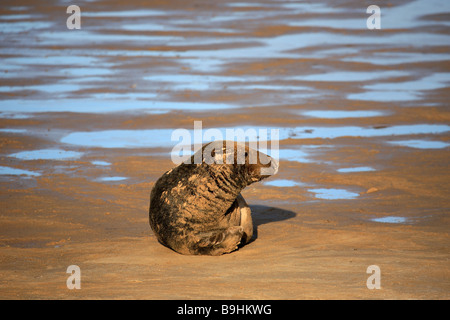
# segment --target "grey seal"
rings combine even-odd
[[[215,141],[205,145],[187,161],[163,174],[156,182],[150,194],[149,223],[159,242],[181,254],[202,255],[219,255],[232,252],[237,249],[239,244],[246,244],[251,240],[253,233],[253,225],[250,209],[240,192],[247,186],[268,177],[278,171],[278,164],[276,160],[241,143],[230,141]]]

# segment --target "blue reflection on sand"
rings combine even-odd
[[[264,137],[258,137],[258,133],[260,129],[267,129],[269,135],[271,129],[279,129],[279,140],[290,139],[327,138],[332,139],[340,137],[375,137],[405,135],[416,134],[436,134],[446,132],[450,130],[450,126],[444,125],[433,125],[423,124],[421,125],[412,125],[396,126],[379,129],[356,127],[308,127],[286,128],[274,128],[244,127],[240,129],[249,133],[244,135],[247,140],[254,141],[258,140],[262,141]],[[164,147],[172,147],[179,143],[175,141],[171,141],[171,136],[175,129],[150,129],[148,130],[111,130],[91,132],[74,132],[62,138],[60,142],[83,146],[92,147],[115,148],[141,148]],[[295,158],[295,151],[284,151],[280,157]],[[221,134],[224,140],[226,137],[226,128],[217,129]],[[193,130],[188,130],[190,137],[194,136]],[[247,131],[247,129],[255,129],[252,131]],[[305,155],[299,153],[300,157]],[[266,137],[270,140],[270,136]]]
[[[281,7],[289,10],[289,12],[302,13],[320,13],[324,14],[329,13],[337,13],[347,11],[349,10],[346,8],[340,8],[335,6],[331,6],[325,3],[309,2],[304,2],[292,1],[279,4]]]
[[[13,133],[25,133],[28,131],[25,129],[20,129],[6,128],[2,128],[1,127],[0,132]]]
[[[290,137],[294,139],[321,138],[327,138],[332,139],[340,137],[378,137],[394,135],[426,134],[434,134],[446,132],[450,130],[450,126],[446,125],[420,124],[415,125],[402,125],[389,127],[378,129],[352,126],[338,127],[298,127],[290,130],[286,128],[280,129],[280,138],[286,138]]]
[[[435,62],[450,60],[450,54],[444,53],[433,53],[411,52],[377,52],[370,56],[356,56],[343,58],[340,60],[345,61],[360,62],[369,63],[377,65],[392,65],[409,63],[432,62],[437,61]]]
[[[117,100],[115,99],[121,100],[126,103],[130,103],[132,101],[123,101],[126,100],[134,100],[139,99],[148,100],[153,99],[157,97],[157,94],[149,92],[131,92],[119,93],[111,92],[108,92],[104,93],[95,93],[90,96],[94,98],[102,100]]]
[[[9,92],[27,90],[32,90],[45,92],[50,93],[56,93],[76,91],[81,89],[82,87],[80,85],[63,83],[54,83],[52,84],[47,84],[27,86],[1,86],[0,88],[0,92]]]
[[[83,31],[78,31],[73,33],[67,38],[67,32],[42,32],[37,35],[41,43],[47,45],[59,45],[65,41],[70,44],[79,43],[87,44],[110,43],[122,42],[123,43],[139,42],[140,43],[145,42],[155,44],[164,44],[175,41],[181,41],[185,38],[177,36],[165,36],[149,35],[131,34],[133,35],[121,34],[98,33]]]
[[[105,177],[98,179],[101,181],[109,182],[122,181],[128,179],[127,177],[121,177],[117,176],[115,177]]]
[[[382,14],[382,29],[406,29],[423,27],[427,25],[442,25],[449,26],[450,24],[448,20],[438,20],[434,19],[430,20],[422,18],[427,15],[441,14],[441,13],[450,11],[450,4],[448,1],[436,0],[429,0],[425,1],[413,1],[384,10]]]
[[[309,192],[315,193],[315,197],[321,199],[333,200],[344,199],[354,199],[359,196],[359,194],[342,189],[326,188],[317,188],[315,189],[308,189]]]
[[[405,223],[409,220],[408,219],[404,217],[394,216],[387,216],[389,217],[385,217],[370,219],[375,222],[386,223],[395,223],[393,224],[401,223]]]
[[[82,15],[89,18],[94,17],[98,18],[111,17],[133,17],[131,18],[140,17],[141,17],[163,16],[167,14],[166,12],[158,10],[142,9],[140,10],[135,10],[113,11],[102,11],[94,12],[86,10],[83,11]]]
[[[19,113],[65,112],[88,113],[99,113],[120,112],[140,110],[151,113],[156,110],[158,111],[165,110],[188,110],[192,111],[201,110],[213,110],[237,108],[239,106],[230,104],[218,103],[184,102],[156,101],[134,100],[129,101],[108,99],[103,100],[89,99],[75,99],[53,100],[45,100],[45,104],[42,100],[0,100],[0,112]]]
[[[412,148],[423,149],[442,149],[450,146],[450,144],[442,141],[420,140],[405,140],[401,141],[389,141],[388,143],[395,145],[404,146]]]
[[[53,24],[53,22],[43,21],[22,21],[18,22],[14,21],[14,22],[9,21],[7,22],[0,22],[0,34],[11,33],[19,33],[36,30],[41,29],[45,29],[50,28]]]
[[[164,75],[153,75],[144,77],[145,80],[156,83],[161,87],[161,83],[167,88],[171,90],[207,90],[213,88],[217,85],[219,89],[222,89],[223,85],[233,82],[240,82],[239,86],[246,86],[245,82],[251,81],[265,79],[261,77],[245,77],[222,76],[191,74],[174,74],[172,75],[166,74]]]
[[[32,117],[32,116],[27,114],[13,113],[8,112],[4,113],[5,112],[0,112],[0,118],[9,119],[27,119]],[[4,132],[5,131],[1,131],[0,129],[0,132]],[[26,132],[26,130],[22,131],[25,132]]]
[[[265,185],[279,187],[291,187],[300,186],[304,184],[291,180],[283,179],[279,179],[277,180],[273,180],[267,181],[263,183]]]
[[[426,91],[431,90],[446,88],[449,86],[450,80],[450,73],[441,72],[429,75],[416,80],[400,82],[388,82],[364,85],[364,89],[368,91],[361,93],[354,93],[347,96],[348,99],[357,100],[364,100],[385,102],[419,100]]]
[[[313,19],[303,19],[300,21],[296,21],[288,23],[289,26],[301,27],[306,26],[318,28],[316,27],[323,27],[335,29],[362,29],[366,28],[366,19],[358,19],[352,18],[344,19],[346,18],[338,19],[331,19],[315,18]]]
[[[399,91],[397,90],[405,91],[432,90],[449,87],[450,77],[450,73],[440,72],[421,78],[417,80],[398,82],[379,83],[367,85],[364,87],[370,90],[381,91]]]
[[[21,20],[30,19],[37,16],[32,15],[28,14],[10,14],[6,15],[0,15],[0,20]],[[28,7],[24,7],[24,10],[28,9],[26,8]],[[12,8],[9,9],[13,10]]]
[[[95,56],[151,56],[188,59],[192,62],[207,60],[214,61],[214,64],[224,63],[235,60],[243,60],[267,58],[298,58],[303,56],[292,50],[323,45],[338,45],[342,47],[349,45],[389,45],[393,44],[413,46],[425,43],[429,46],[442,44],[450,39],[449,35],[424,33],[386,35],[382,37],[371,37],[363,38],[359,35],[339,34],[320,31],[322,32],[310,32],[284,35],[268,38],[257,38],[255,44],[251,46],[234,48],[225,48],[220,50],[210,49],[175,50],[177,45],[197,45],[205,39],[195,40],[190,38],[186,40],[181,37],[137,35],[93,34],[80,35],[75,39],[69,39],[82,42],[85,37],[89,41],[105,42],[114,41],[124,41],[127,36],[129,41],[150,41],[157,44],[165,44],[170,43],[172,50],[113,50],[95,49],[91,54]],[[361,72],[350,72],[345,74],[350,77],[348,81],[358,81],[357,78],[379,79],[381,77],[388,77],[392,75],[400,75],[402,71],[381,71],[374,74]],[[61,36],[44,32],[42,41],[47,42],[51,40],[55,42]],[[222,43],[248,42],[248,37],[239,39],[224,39]],[[340,72],[327,74],[329,79],[342,79]],[[320,82],[324,75],[314,75],[309,78],[314,81],[314,77],[319,77]],[[300,81],[303,77],[297,77]]]
[[[341,168],[336,171],[343,173],[358,172],[366,172],[375,171],[375,169],[371,167],[353,167],[349,168]]]
[[[164,147],[173,146],[177,143],[171,141],[171,137],[173,129],[151,129],[149,130],[111,130],[92,132],[74,132],[62,138],[61,142],[75,145],[79,145],[89,147],[114,148],[141,148]]]
[[[247,76],[243,77],[231,76],[222,76],[203,74],[165,74],[161,75],[153,75],[145,76],[144,79],[168,90],[200,90],[198,91],[214,89],[222,90],[225,85],[226,85],[228,89],[245,90],[275,90],[279,91],[298,90],[312,90],[309,87],[297,85],[274,85],[267,83],[265,77],[257,76]]]
[[[303,111],[299,113],[301,114],[310,117],[329,119],[354,118],[375,117],[384,115],[385,113],[380,111],[368,110],[367,111],[363,110],[313,110],[309,111]]]
[[[402,125],[389,127],[378,129],[352,126],[338,127],[299,127],[290,129],[288,128],[280,128],[280,139],[285,139],[289,138],[296,139],[320,138],[325,139],[332,139],[340,137],[378,137],[394,135],[426,134],[437,134],[446,132],[450,130],[450,126],[446,125],[420,124],[415,125]]]
[[[9,155],[9,157],[14,157],[23,160],[72,160],[80,158],[84,154],[80,152],[69,151],[58,149],[40,149],[42,150],[24,151],[20,152]]]
[[[447,1],[437,0],[430,0],[426,1],[412,1],[408,3],[394,6],[384,10],[382,9],[382,30],[395,29],[405,29],[421,27],[428,25],[441,25],[450,26],[449,22],[445,20],[438,21],[434,20],[430,21],[426,19],[420,19],[422,16],[436,14],[450,10],[450,6]],[[317,17],[312,16],[288,24],[291,26],[300,26],[323,27],[338,29],[358,29],[362,30],[366,29],[366,19],[346,18],[331,18],[325,19],[321,17]],[[314,3],[302,4],[306,10]],[[318,12],[322,13],[327,12],[326,8],[322,8]],[[336,11],[331,12],[336,13]]]
[[[398,91],[400,92],[394,91],[371,91],[373,90],[361,93],[348,94],[347,98],[351,100],[376,101],[383,102],[390,102],[411,101],[420,99],[417,93],[410,91]]]
[[[345,71],[340,71],[338,72],[332,72],[320,74],[316,74],[303,76],[296,79],[300,80],[309,81],[319,81],[342,82],[353,82],[366,81],[385,78],[389,78],[407,76],[410,74],[404,71],[381,71],[367,72]]]
[[[21,169],[13,168],[8,167],[0,166],[0,175],[16,175],[35,176],[39,176],[42,174],[31,171]]]
[[[109,166],[112,164],[110,163],[105,161],[101,161],[95,160],[96,161],[91,161],[91,163],[97,166]]]
[[[2,63],[11,63],[21,65],[25,64],[26,65],[79,65],[86,66],[94,64],[97,65],[102,61],[98,58],[93,57],[78,55],[80,56],[68,55],[64,56],[64,55],[59,56],[51,55],[46,55],[47,51],[43,52],[39,51],[35,54],[42,54],[46,56],[18,56],[4,59]]]
[[[176,30],[176,28],[171,27],[157,23],[145,22],[147,23],[122,24],[121,27],[123,30],[134,31],[160,31],[167,30],[165,31],[172,30]]]
[[[279,158],[283,160],[299,162],[306,163],[308,163],[313,162],[308,158],[309,154],[308,153],[302,150],[296,149],[279,149]]]
[[[115,72],[113,70],[105,68],[82,67],[81,67],[77,67],[73,68],[67,68],[59,70],[61,73],[70,77],[75,76],[79,77],[84,76],[100,76],[111,75]]]

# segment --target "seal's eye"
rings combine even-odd
[[[248,152],[245,152],[245,157],[248,157]]]

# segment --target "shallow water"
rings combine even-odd
[[[422,99],[427,92],[427,91],[445,88],[449,87],[450,79],[450,73],[436,73],[417,80],[400,82],[390,82],[364,85],[364,87],[368,92],[352,94],[348,96],[349,99],[360,100],[383,101],[406,101]]]
[[[116,176],[114,177],[105,177],[98,179],[101,181],[107,182],[111,182],[122,181],[127,179],[129,178],[125,177]]]
[[[367,63],[381,65],[392,65],[412,63],[425,62],[447,61],[450,60],[450,54],[446,53],[425,53],[419,52],[415,53],[399,52],[375,52],[370,56],[364,57],[362,56],[358,56],[343,58],[342,61],[364,62]]]
[[[272,180],[265,182],[264,181],[264,185],[279,187],[291,187],[300,186],[304,185],[302,183],[291,180],[283,179],[275,179],[277,180]]]
[[[32,171],[20,169],[7,167],[1,166],[0,166],[0,175],[22,176],[32,176],[36,177],[41,175],[42,174]]]
[[[115,11],[100,11],[96,12],[90,11],[83,12],[83,16],[90,18],[93,17],[101,18],[106,17],[124,17],[131,18],[140,17],[144,17],[163,16],[167,14],[166,12],[158,10],[140,9],[138,10]]]
[[[279,158],[283,160],[300,162],[301,163],[306,163],[314,161],[309,157],[311,156],[311,152],[309,152],[305,146],[300,147],[302,148],[294,149],[279,149]],[[270,150],[267,152],[270,153]]]
[[[112,99],[108,97],[109,93],[104,95],[109,98],[99,99],[70,99],[54,100],[52,99],[44,101],[40,100],[6,100],[0,101],[0,111],[11,114],[16,113],[36,113],[59,112],[90,113],[107,113],[133,111],[141,111],[147,113],[158,113],[169,110],[184,110],[191,111],[239,108],[235,105],[219,103],[187,102],[175,102],[133,99],[127,99],[127,94],[123,95],[124,99]]]
[[[407,76],[410,74],[403,71],[382,71],[369,73],[365,72],[360,72],[342,71],[340,72],[333,72],[321,74],[310,75],[299,78],[297,80],[312,81],[340,82],[356,82],[369,81],[379,79],[393,78]]]
[[[341,168],[336,171],[343,173],[360,172],[366,172],[375,171],[375,169],[371,167],[354,167],[350,168]]]
[[[80,152],[69,151],[58,149],[40,149],[42,150],[24,151],[8,155],[12,157],[23,160],[62,160],[77,159],[79,158],[84,154]]]
[[[390,144],[395,145],[404,146],[412,148],[425,149],[443,149],[450,146],[450,144],[442,141],[419,140],[418,140],[406,140],[402,141],[389,141]]]
[[[111,164],[110,162],[102,161],[94,160],[96,161],[91,161],[91,163],[97,166],[110,166]]]
[[[408,219],[404,217],[393,216],[390,216],[386,217],[376,218],[370,219],[375,222],[385,223],[402,224],[407,222],[408,220]]]
[[[279,140],[292,139],[334,139],[342,137],[381,137],[411,135],[434,134],[445,133],[450,131],[450,126],[444,125],[440,125],[418,124],[419,125],[410,125],[396,126],[378,129],[374,128],[354,127],[343,126],[339,127],[300,127],[292,128],[242,127],[245,134],[237,141],[244,141],[271,140],[271,130],[279,129]],[[173,147],[181,142],[175,136],[172,140],[172,134],[176,128],[171,129],[128,130],[115,130],[84,132],[74,132],[62,138],[60,142],[87,147],[118,148],[141,148],[164,147]],[[226,128],[216,128],[223,140],[227,138]],[[266,139],[261,136],[257,136],[258,132],[265,129],[268,130]],[[193,144],[194,130],[187,130],[191,143]],[[285,158],[292,158],[288,153],[290,151],[284,151],[286,155]],[[212,141],[204,137],[203,143]]]
[[[130,156],[143,153],[170,160],[171,150],[179,141],[172,139],[173,130],[182,127],[193,137],[193,120],[203,120],[205,128],[217,128],[219,134],[226,139],[226,129],[237,128],[257,130],[244,139],[265,141],[260,130],[279,129],[281,165],[280,177],[264,184],[288,188],[303,186],[290,178],[290,170],[301,170],[295,166],[310,166],[307,172],[333,172],[345,177],[355,174],[365,177],[383,172],[383,167],[359,157],[369,154],[386,154],[392,150],[407,152],[417,150],[436,152],[447,150],[450,127],[445,115],[426,115],[422,108],[432,107],[439,111],[448,106],[448,91],[450,80],[448,45],[450,39],[448,22],[439,15],[450,11],[449,1],[411,1],[382,8],[382,30],[367,30],[365,7],[324,2],[305,3],[284,1],[216,3],[199,3],[194,9],[188,4],[176,6],[141,7],[132,2],[123,9],[99,0],[82,4],[82,30],[68,30],[65,25],[66,12],[57,17],[39,6],[6,6],[0,17],[0,108],[1,134],[5,141],[38,137],[47,143],[30,143],[2,152],[3,159],[68,161],[82,159],[88,152],[97,159],[89,162],[89,167],[108,168],[113,163],[112,154],[122,149]],[[308,189],[319,199],[359,199],[358,194],[342,189]],[[351,161],[344,162],[337,156],[328,160],[332,153],[351,146],[357,150]],[[113,177],[95,178],[104,182],[124,181],[131,184],[135,177]],[[414,117],[415,111],[406,108],[419,108],[422,115]]]
[[[331,200],[353,199],[357,198],[360,195],[357,193],[348,191],[344,189],[326,188],[314,188],[312,189],[308,189],[308,191],[314,193],[316,198],[320,199]]]
[[[355,118],[372,117],[381,116],[386,113],[379,111],[369,110],[365,111],[361,110],[350,111],[344,110],[313,110],[309,111],[304,111],[299,114],[301,114],[310,117],[328,119],[332,119]]]

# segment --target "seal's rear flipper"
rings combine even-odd
[[[219,255],[231,252],[237,249],[240,243],[244,233],[243,227],[239,226],[233,226],[226,229],[219,230],[215,230],[210,232],[200,233],[195,235],[195,243],[192,243],[191,247],[191,251],[193,254],[204,255]]]

